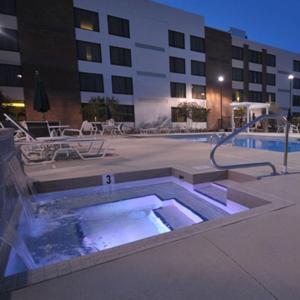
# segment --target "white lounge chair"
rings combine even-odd
[[[98,128],[91,123],[92,122],[87,121],[83,121],[83,122],[80,129],[74,129],[68,128],[63,130],[62,135],[63,136],[80,136],[95,135],[97,132]]]

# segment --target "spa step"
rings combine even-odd
[[[155,208],[154,212],[158,218],[159,217],[163,223],[167,225],[169,228],[173,230],[184,227],[189,226],[195,223],[193,220],[188,217],[176,207],[172,205],[171,205],[169,206],[168,206],[156,209]]]
[[[225,180],[220,180],[213,182],[215,184],[220,186],[224,188],[228,188],[232,186],[232,185],[236,185],[237,183],[238,182],[228,179],[223,179]]]
[[[226,205],[227,203],[227,189],[224,187],[218,184],[210,183],[212,184],[204,184],[196,185],[194,188],[195,191],[216,201],[222,204],[222,205]]]

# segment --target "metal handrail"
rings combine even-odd
[[[267,166],[271,168],[272,170],[272,175],[274,175],[278,174],[276,170],[276,167],[270,162],[266,162],[248,163],[232,165],[221,165],[216,162],[215,155],[216,150],[222,145],[236,136],[240,133],[251,127],[257,123],[257,122],[268,119],[281,119],[287,122],[286,117],[286,113],[282,112],[280,113],[269,115],[262,115],[256,118],[248,123],[237,129],[233,132],[220,140],[218,142],[213,148],[210,154],[210,159],[214,167],[221,170],[235,169],[244,168],[252,168],[256,167]]]

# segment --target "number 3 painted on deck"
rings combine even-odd
[[[106,184],[108,184],[108,185],[112,183],[111,175],[106,175]]]

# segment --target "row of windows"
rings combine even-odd
[[[170,56],[169,61],[170,72],[175,73],[186,74],[185,59],[176,57],[171,57]],[[191,60],[191,74],[197,76],[205,76],[205,63],[199,61]]]
[[[19,51],[18,32],[15,30],[5,28],[1,28],[0,39],[0,50],[13,51]]]
[[[170,87],[171,97],[174,98],[186,98],[186,84],[184,83],[172,82],[170,83]],[[195,99],[206,99],[206,87],[202,85],[193,84],[192,87],[192,98]]]
[[[262,72],[253,71],[249,71],[249,82],[251,83],[262,84]],[[232,68],[232,80],[237,81],[244,81],[244,70],[239,68]],[[276,84],[276,75],[274,74],[267,73],[267,85],[275,86]]]
[[[0,13],[11,15],[16,15],[16,1],[14,0],[1,0],[0,3]]]
[[[77,28],[99,32],[100,31],[99,18],[98,13],[96,12],[86,10],[77,8],[76,7],[74,11],[75,19],[75,25]],[[107,17],[108,29],[108,34],[128,38],[130,38],[130,29],[129,20],[122,18],[117,17],[108,15]]]
[[[81,41],[77,41],[77,48],[78,56],[79,60],[83,60],[93,62],[102,62],[101,45],[99,44]],[[117,65],[130,67],[132,66],[131,51],[130,49],[123,48],[112,46],[110,46],[110,61],[112,65]]]
[[[97,92],[102,93],[104,92],[103,74],[85,73],[82,72],[78,75],[80,75],[80,87],[81,91],[93,92]],[[115,94],[121,94],[132,95],[133,93],[133,85],[132,78],[128,77],[117,76],[113,76],[111,77],[112,83],[112,92]]]
[[[267,93],[267,99],[263,99],[263,92],[249,91],[249,101],[254,102],[275,102],[276,100],[276,94],[274,93]],[[233,90],[232,97],[232,101],[237,102],[243,102],[244,100],[244,94],[243,90]]]
[[[172,47],[183,49],[185,49],[185,34],[180,32],[170,30],[168,31],[169,35],[169,46]],[[205,51],[205,41],[203,38],[191,35],[190,38],[190,50],[196,52],[204,53]]]
[[[232,46],[232,58],[235,59],[244,61],[244,54],[245,52],[244,48],[236,46]],[[258,51],[250,50],[249,51],[249,61],[253,63],[262,64],[262,53]],[[271,54],[267,54],[267,63],[266,61],[267,66],[269,66],[276,67],[276,56]]]

